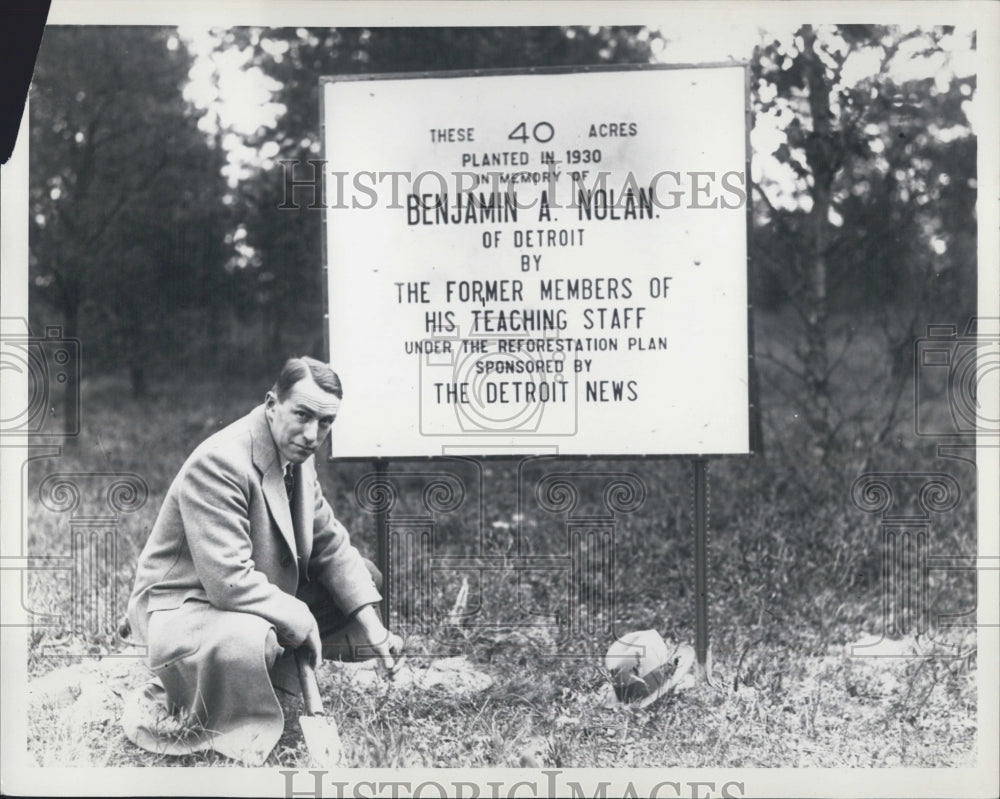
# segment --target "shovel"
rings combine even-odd
[[[343,765],[343,750],[337,726],[333,718],[326,715],[314,670],[310,662],[310,651],[305,648],[298,648],[295,653],[296,662],[303,700],[305,715],[300,716],[299,721],[310,757],[316,767],[327,769]]]

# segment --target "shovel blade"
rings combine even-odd
[[[343,753],[341,741],[336,723],[333,719],[322,715],[309,716],[303,715],[299,719],[304,738],[310,757],[313,761],[315,766],[321,768],[333,768],[343,765]]]

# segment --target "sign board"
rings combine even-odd
[[[334,456],[364,458],[535,453],[546,448],[568,455],[736,454],[750,452],[747,266],[746,92],[744,66],[419,74],[323,78],[325,240],[331,361],[344,382],[345,397],[333,435]]]

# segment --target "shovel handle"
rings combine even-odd
[[[323,704],[314,670],[310,662],[310,651],[303,647],[295,650],[295,657],[305,710],[307,715],[311,716],[318,715],[325,715]]]

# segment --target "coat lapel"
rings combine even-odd
[[[279,457],[273,441],[264,411],[264,406],[260,406],[251,413],[251,433],[253,441],[253,451],[252,456],[255,467],[261,472],[263,493],[269,509],[281,533],[293,554],[298,554],[292,517],[286,492]]]

